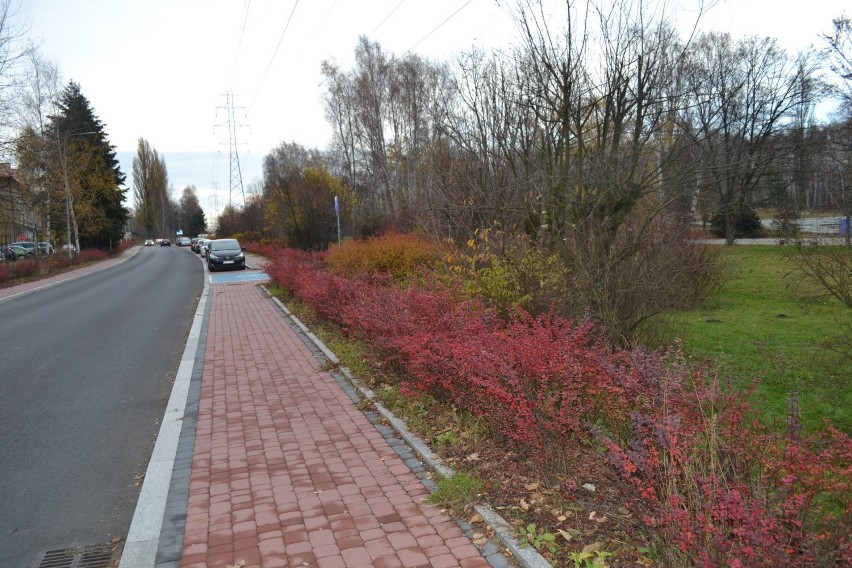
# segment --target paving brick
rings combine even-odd
[[[489,564],[452,521],[433,507],[420,503],[429,493],[411,469],[423,466],[398,440],[392,442],[406,459],[401,459],[384,435],[359,411],[349,394],[323,367],[277,309],[255,285],[243,284],[217,284],[210,297],[205,353],[191,461],[181,568],[229,566],[243,560],[246,567],[277,568],[308,565],[323,568],[447,566],[485,566]]]

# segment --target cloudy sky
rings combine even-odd
[[[209,213],[227,203],[230,178],[227,93],[232,95],[243,182],[247,186],[262,179],[262,156],[282,142],[295,141],[306,146],[324,148],[331,137],[321,104],[320,63],[334,58],[344,69],[350,68],[359,34],[379,42],[385,51],[399,56],[409,51],[440,61],[476,44],[488,49],[508,45],[514,37],[514,26],[505,6],[514,0],[358,0],[12,0],[17,9],[14,18],[41,47],[43,55],[56,62],[65,81],[75,80],[101,119],[131,184],[130,165],[140,136],[165,156],[171,183],[178,194],[188,184],[197,186],[202,205]],[[831,31],[831,19],[841,14],[847,2],[835,0],[719,0],[701,21],[701,28],[727,31],[736,36],[751,34],[775,36],[791,51],[819,42],[818,34]],[[696,0],[670,0],[680,23],[694,22]]]

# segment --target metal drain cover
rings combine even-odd
[[[38,554],[29,568],[111,568],[115,566],[112,559],[117,558],[118,547],[112,544],[107,545],[95,545],[47,551]]]

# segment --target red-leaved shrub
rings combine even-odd
[[[241,243],[247,252],[254,253],[269,259],[274,258],[283,247],[272,242],[241,242]]]
[[[324,269],[322,257],[285,249],[272,257],[266,271],[279,284],[326,319],[371,342],[380,356],[398,366],[409,379],[408,390],[425,392],[484,419],[518,453],[545,465],[558,463],[559,453],[601,447],[607,460],[635,494],[634,511],[653,534],[664,565],[729,566],[768,566],[839,565],[852,563],[852,503],[852,443],[847,435],[830,428],[820,435],[790,439],[757,421],[747,401],[749,393],[723,389],[713,374],[689,364],[677,348],[667,352],[648,352],[640,348],[617,350],[608,347],[602,333],[589,321],[571,322],[551,313],[536,317],[519,310],[502,317],[435,279],[421,278],[403,290],[389,274],[347,278]]]
[[[31,257],[25,257],[12,262],[6,262],[6,269],[10,276],[10,278],[23,278],[31,276],[37,273],[38,269],[37,261]]]
[[[94,249],[85,249],[81,250],[77,257],[78,262],[82,263],[94,261],[104,260],[108,258],[108,253],[100,249],[92,248]]]

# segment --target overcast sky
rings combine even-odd
[[[75,80],[91,103],[116,148],[131,186],[130,164],[140,136],[165,156],[171,184],[178,194],[187,184],[198,187],[203,208],[212,214],[216,192],[219,208],[227,202],[230,170],[225,92],[232,92],[244,185],[262,179],[262,156],[282,142],[295,141],[305,146],[324,148],[331,137],[321,103],[320,62],[333,58],[345,69],[351,68],[354,50],[359,34],[381,43],[383,50],[398,56],[410,51],[435,60],[445,60],[475,44],[489,49],[511,43],[515,31],[505,7],[508,0],[420,0],[19,0],[15,19],[41,46],[42,54],[57,64],[65,82]],[[842,13],[848,2],[836,0],[720,0],[702,20],[701,28],[727,31],[736,37],[750,34],[777,37],[787,49],[798,50],[819,42],[818,34],[831,32],[831,20]],[[669,0],[680,23],[694,21],[696,0]]]

